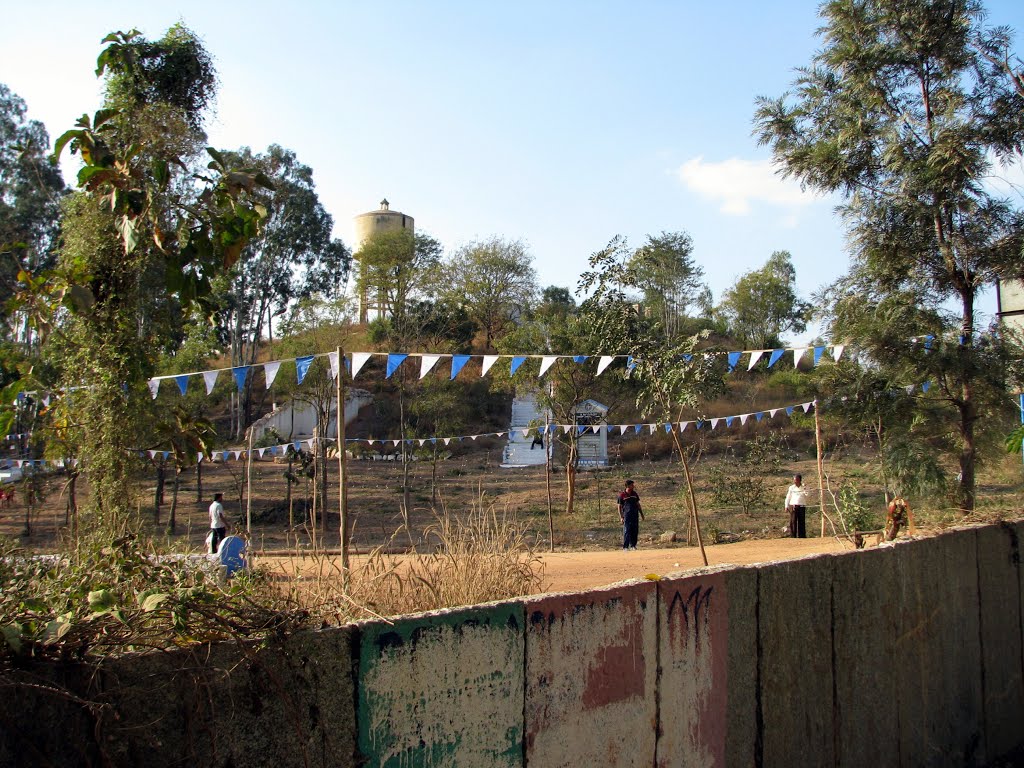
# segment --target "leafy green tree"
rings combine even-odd
[[[624,238],[617,237],[589,259],[590,269],[581,276],[579,292],[589,294],[580,310],[590,316],[589,328],[599,343],[595,351],[604,354],[629,354],[631,361],[630,377],[635,379],[637,388],[636,406],[641,415],[671,425],[670,431],[681,460],[688,491],[691,519],[705,565],[707,560],[704,550],[690,468],[678,424],[688,410],[699,409],[703,402],[724,392],[724,373],[721,356],[696,353],[706,337],[704,333],[686,337],[669,338],[658,320],[648,316],[633,300],[642,278],[632,267]]]
[[[873,286],[875,296],[846,292],[847,299],[863,306],[880,295],[899,294],[909,301],[939,310],[948,302],[958,306],[958,329],[939,338],[935,355],[926,359],[906,340],[895,346],[882,345],[882,326],[871,336],[857,339],[874,361],[898,356],[923,379],[941,367],[943,397],[956,414],[960,474],[959,501],[964,510],[974,509],[978,419],[982,413],[977,387],[984,375],[975,309],[978,292],[995,280],[1024,278],[1024,216],[983,184],[998,156],[1020,156],[1024,143],[1024,94],[1008,48],[1008,31],[985,29],[983,6],[973,0],[938,0],[921,4],[894,0],[834,0],[821,6],[823,46],[809,67],[800,68],[793,95],[759,99],[755,122],[759,141],[770,146],[784,173],[817,190],[839,193],[853,257],[848,287]]]
[[[355,257],[358,262],[356,289],[377,303],[379,318],[389,321],[389,329],[395,340],[399,340],[411,331],[408,310],[411,302],[418,299],[430,298],[442,249],[439,242],[427,235],[415,234],[404,230],[379,232],[363,243]]]
[[[14,293],[18,272],[25,269],[33,273],[53,266],[59,225],[60,199],[66,190],[58,167],[48,160],[49,138],[44,126],[37,121],[28,121],[26,103],[0,82],[0,303],[5,302]],[[20,335],[24,338],[24,328],[18,328]]]
[[[254,154],[247,148],[223,155],[237,166],[258,169],[272,182],[273,190],[257,190],[255,196],[268,212],[259,236],[249,242],[238,261],[226,276],[219,317],[229,347],[232,366],[253,365],[266,335],[273,339],[273,318],[282,316],[293,301],[318,293],[339,296],[348,274],[350,254],[342,242],[332,237],[333,220],[323,207],[316,192],[312,169],[299,162],[294,152],[272,144],[264,154]],[[239,439],[250,422],[253,392],[251,377],[242,394],[241,407],[234,410],[234,434]]]
[[[577,304],[572,294],[568,288],[557,286],[548,286],[541,291],[541,300],[534,313],[536,317],[545,322],[552,322],[563,320],[567,317],[576,313],[577,309]]]
[[[749,271],[741,276],[731,288],[726,291],[717,310],[725,322],[727,333],[746,348],[768,349],[782,346],[782,335],[787,332],[802,333],[806,328],[806,319],[811,306],[798,298],[796,291],[796,273],[791,261],[791,255],[785,251],[775,251],[761,269]]]
[[[630,261],[630,267],[643,294],[644,302],[649,310],[657,317],[663,330],[669,337],[674,338],[683,333],[683,322],[698,305],[702,292],[706,287],[703,282],[703,269],[693,260],[693,245],[691,237],[686,232],[664,232],[656,236],[648,235],[645,243],[635,250]]]
[[[535,272],[532,265],[533,258],[522,241],[493,237],[487,240],[468,244],[454,253],[442,266],[440,295],[465,307],[484,334],[484,351],[492,351],[495,338],[501,335],[513,320],[526,312],[534,300],[537,292]]]
[[[249,193],[266,180],[256,173],[230,167],[219,153],[209,150],[211,161],[201,173],[195,165],[204,137],[201,130],[204,109],[213,97],[215,75],[208,55],[191,32],[176,25],[159,41],[147,41],[136,32],[110,34],[99,58],[99,75],[106,75],[107,101],[91,120],[87,115],[56,141],[55,154],[68,147],[82,159],[77,192],[68,198],[64,209],[63,244],[58,268],[36,292],[46,293],[49,303],[24,296],[25,304],[38,310],[54,330],[50,338],[60,351],[64,386],[73,393],[59,401],[70,430],[75,434],[90,491],[89,508],[94,529],[116,531],[128,524],[134,511],[130,480],[135,461],[130,450],[144,444],[150,397],[145,385],[160,345],[159,326],[144,322],[152,296],[184,305],[209,302],[211,277],[235,264],[248,240],[257,235],[266,210],[250,201]]]

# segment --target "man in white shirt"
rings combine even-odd
[[[227,523],[224,515],[223,498],[223,493],[215,493],[214,499],[209,508],[211,535],[211,554],[215,554],[218,550],[221,541],[225,538]]]
[[[796,473],[793,484],[788,489],[785,501],[785,509],[789,514],[789,526],[790,536],[794,538],[806,538],[806,508],[809,495],[806,487],[802,485],[802,475]]]

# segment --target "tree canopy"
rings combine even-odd
[[[939,343],[953,346],[949,353],[930,359],[943,362],[943,396],[958,415],[961,506],[973,510],[977,452],[975,429],[978,418],[979,338],[974,306],[979,291],[997,279],[1024,278],[1024,215],[1007,200],[996,196],[984,182],[999,157],[1020,156],[1024,139],[1024,90],[1013,70],[1006,31],[986,29],[982,5],[974,0],[933,0],[927,3],[898,0],[833,0],[822,5],[822,47],[809,66],[799,69],[792,95],[759,99],[755,122],[759,142],[770,146],[783,173],[812,188],[841,194],[845,201],[841,207],[852,251],[851,286],[872,286],[886,295],[900,294],[905,301],[940,310],[950,301],[959,308],[955,329],[944,325]],[[862,342],[875,357],[899,355],[924,379],[932,367],[912,354],[909,339],[893,347],[881,345],[877,332]],[[870,309],[868,297],[854,290],[845,299]]]

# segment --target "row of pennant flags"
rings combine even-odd
[[[596,375],[600,375],[617,360],[625,361],[627,370],[632,370],[636,362],[631,355],[499,355],[371,352],[354,352],[349,355],[343,355],[346,368],[354,379],[372,357],[386,357],[385,378],[390,378],[408,358],[420,358],[419,378],[424,378],[443,359],[450,360],[450,379],[454,380],[472,358],[479,358],[481,362],[481,376],[485,376],[501,359],[509,360],[509,374],[513,376],[528,359],[540,359],[539,377],[543,377],[555,363],[565,360],[580,364],[597,357]],[[297,381],[301,385],[316,357],[327,357],[332,378],[337,378],[340,366],[338,351],[320,354],[272,361],[255,365],[213,369],[197,372],[156,376],[147,381],[153,398],[157,398],[162,382],[173,381],[181,395],[187,394],[191,377],[203,377],[207,395],[213,392],[221,372],[230,372],[239,391],[243,390],[253,368],[263,367],[265,376],[265,385],[268,390],[273,385],[283,363],[294,362]],[[814,366],[818,365],[827,352],[830,358],[838,362],[846,346],[837,344],[808,347],[704,353],[699,354],[727,355],[729,373],[735,371],[743,357],[747,356],[747,371],[752,370],[762,359],[767,359],[767,369],[775,366],[789,351],[792,355],[793,367],[798,367],[803,356],[810,351]],[[695,355],[684,355],[683,359],[689,362]]]
[[[502,438],[520,432],[524,438],[533,433],[541,436],[575,432],[579,437],[588,433],[599,434],[605,430],[610,437],[617,433],[621,435],[679,431],[684,433],[691,425],[697,430],[707,427],[713,430],[720,425],[731,427],[737,423],[744,425],[752,418],[760,423],[765,417],[772,418],[781,413],[791,416],[797,409],[802,409],[803,413],[809,413],[814,406],[814,400],[804,403],[780,407],[758,412],[677,422],[663,422],[613,425],[605,424],[553,424],[469,435],[443,437],[374,439],[370,438],[349,438],[345,440],[346,445],[391,446],[396,447],[403,444],[422,447],[431,444],[442,443],[447,446],[454,442],[484,438]],[[261,459],[267,456],[285,456],[290,448],[299,451],[305,446],[311,451],[318,440],[324,444],[337,443],[337,438],[310,438],[271,446],[252,449],[252,454]],[[249,452],[245,449],[215,451],[208,455],[197,453],[197,462],[214,461],[246,460]],[[139,456],[153,460],[170,458],[172,452],[164,450],[139,450]]]
[[[759,423],[766,417],[773,418],[783,412],[789,417],[799,408],[806,414],[814,408],[814,400],[803,403],[730,416],[714,417],[676,422],[661,422],[611,425],[607,424],[551,424],[479,434],[443,437],[374,439],[370,438],[352,438],[344,440],[347,445],[365,444],[396,447],[403,444],[423,447],[427,444],[442,443],[447,446],[454,442],[483,438],[503,438],[519,431],[524,438],[533,433],[540,435],[568,434],[574,431],[581,436],[588,433],[599,434],[605,430],[610,437],[617,431],[622,437],[629,434],[640,435],[646,432],[652,435],[660,431],[671,433],[674,429],[684,433],[691,424],[698,431],[706,426],[713,430],[721,424],[728,428],[737,423],[744,426],[752,417]],[[311,451],[318,440],[325,444],[337,443],[337,438],[310,438],[276,445],[252,449],[252,453],[262,460],[266,455],[285,456],[290,448],[300,452],[304,444]],[[244,460],[249,457],[246,449],[233,449],[196,454],[197,462],[214,461]],[[78,459],[16,459],[9,462],[18,468],[54,466],[58,467],[77,466]],[[167,450],[150,449],[137,451],[139,456],[153,460],[170,458],[172,452]],[[7,435],[8,439],[19,436]]]

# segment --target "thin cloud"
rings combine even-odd
[[[722,213],[740,216],[750,214],[752,202],[761,202],[790,208],[806,206],[820,199],[818,194],[801,190],[798,182],[780,177],[770,161],[751,161],[733,157],[721,162],[705,162],[703,156],[697,156],[678,167],[676,174],[686,187],[705,199],[718,202]]]

